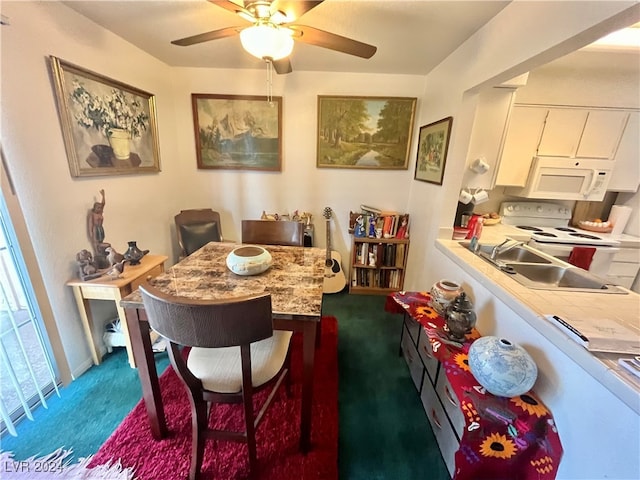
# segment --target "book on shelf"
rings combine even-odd
[[[612,319],[605,318],[563,317],[549,314],[544,317],[566,334],[569,338],[583,346],[590,351],[600,352],[640,354],[640,331],[624,325]]]
[[[364,235],[359,237],[375,238],[380,236],[384,239],[390,239],[394,238],[403,239],[408,238],[409,224],[409,214],[402,214],[396,211],[390,210],[383,210],[373,207],[361,204],[359,212],[350,211],[349,215],[348,230],[349,234],[355,234],[356,230],[356,224],[360,221],[364,229]]]

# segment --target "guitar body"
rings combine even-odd
[[[336,251],[331,250],[330,231],[330,219],[332,215],[332,209],[326,206],[323,213],[326,220],[326,230],[327,240],[326,245],[325,273],[323,283],[323,293],[328,294],[338,293],[343,290],[346,285],[346,277],[341,266],[341,255]]]
[[[323,283],[323,293],[328,294],[338,293],[343,290],[346,285],[346,277],[341,266],[341,255],[336,251],[330,251],[330,261],[331,265],[325,265],[325,273]]]

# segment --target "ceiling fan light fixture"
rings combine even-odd
[[[293,47],[294,41],[289,30],[270,23],[260,23],[244,29],[240,33],[240,37],[243,48],[249,53],[254,56],[261,59],[269,58],[273,60],[278,60],[291,54]]]

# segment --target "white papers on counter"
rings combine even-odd
[[[601,318],[571,318],[554,315],[545,315],[545,318],[566,334],[570,338],[591,351],[597,352],[628,353],[636,355],[640,354],[640,333],[611,319]]]

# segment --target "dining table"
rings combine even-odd
[[[261,245],[272,256],[272,263],[266,271],[255,275],[238,275],[227,268],[226,259],[233,250],[245,245],[228,242],[210,242],[161,274],[148,280],[149,284],[169,295],[202,300],[218,300],[265,293],[271,294],[274,329],[301,332],[303,348],[302,357],[303,369],[300,426],[300,450],[307,453],[311,447],[311,431],[315,353],[322,312],[323,284],[325,269],[325,249],[310,247]],[[124,310],[131,340],[131,344],[142,388],[142,394],[153,437],[159,439],[166,437],[168,432],[158,376],[150,335],[150,328],[139,289],[119,301]]]

